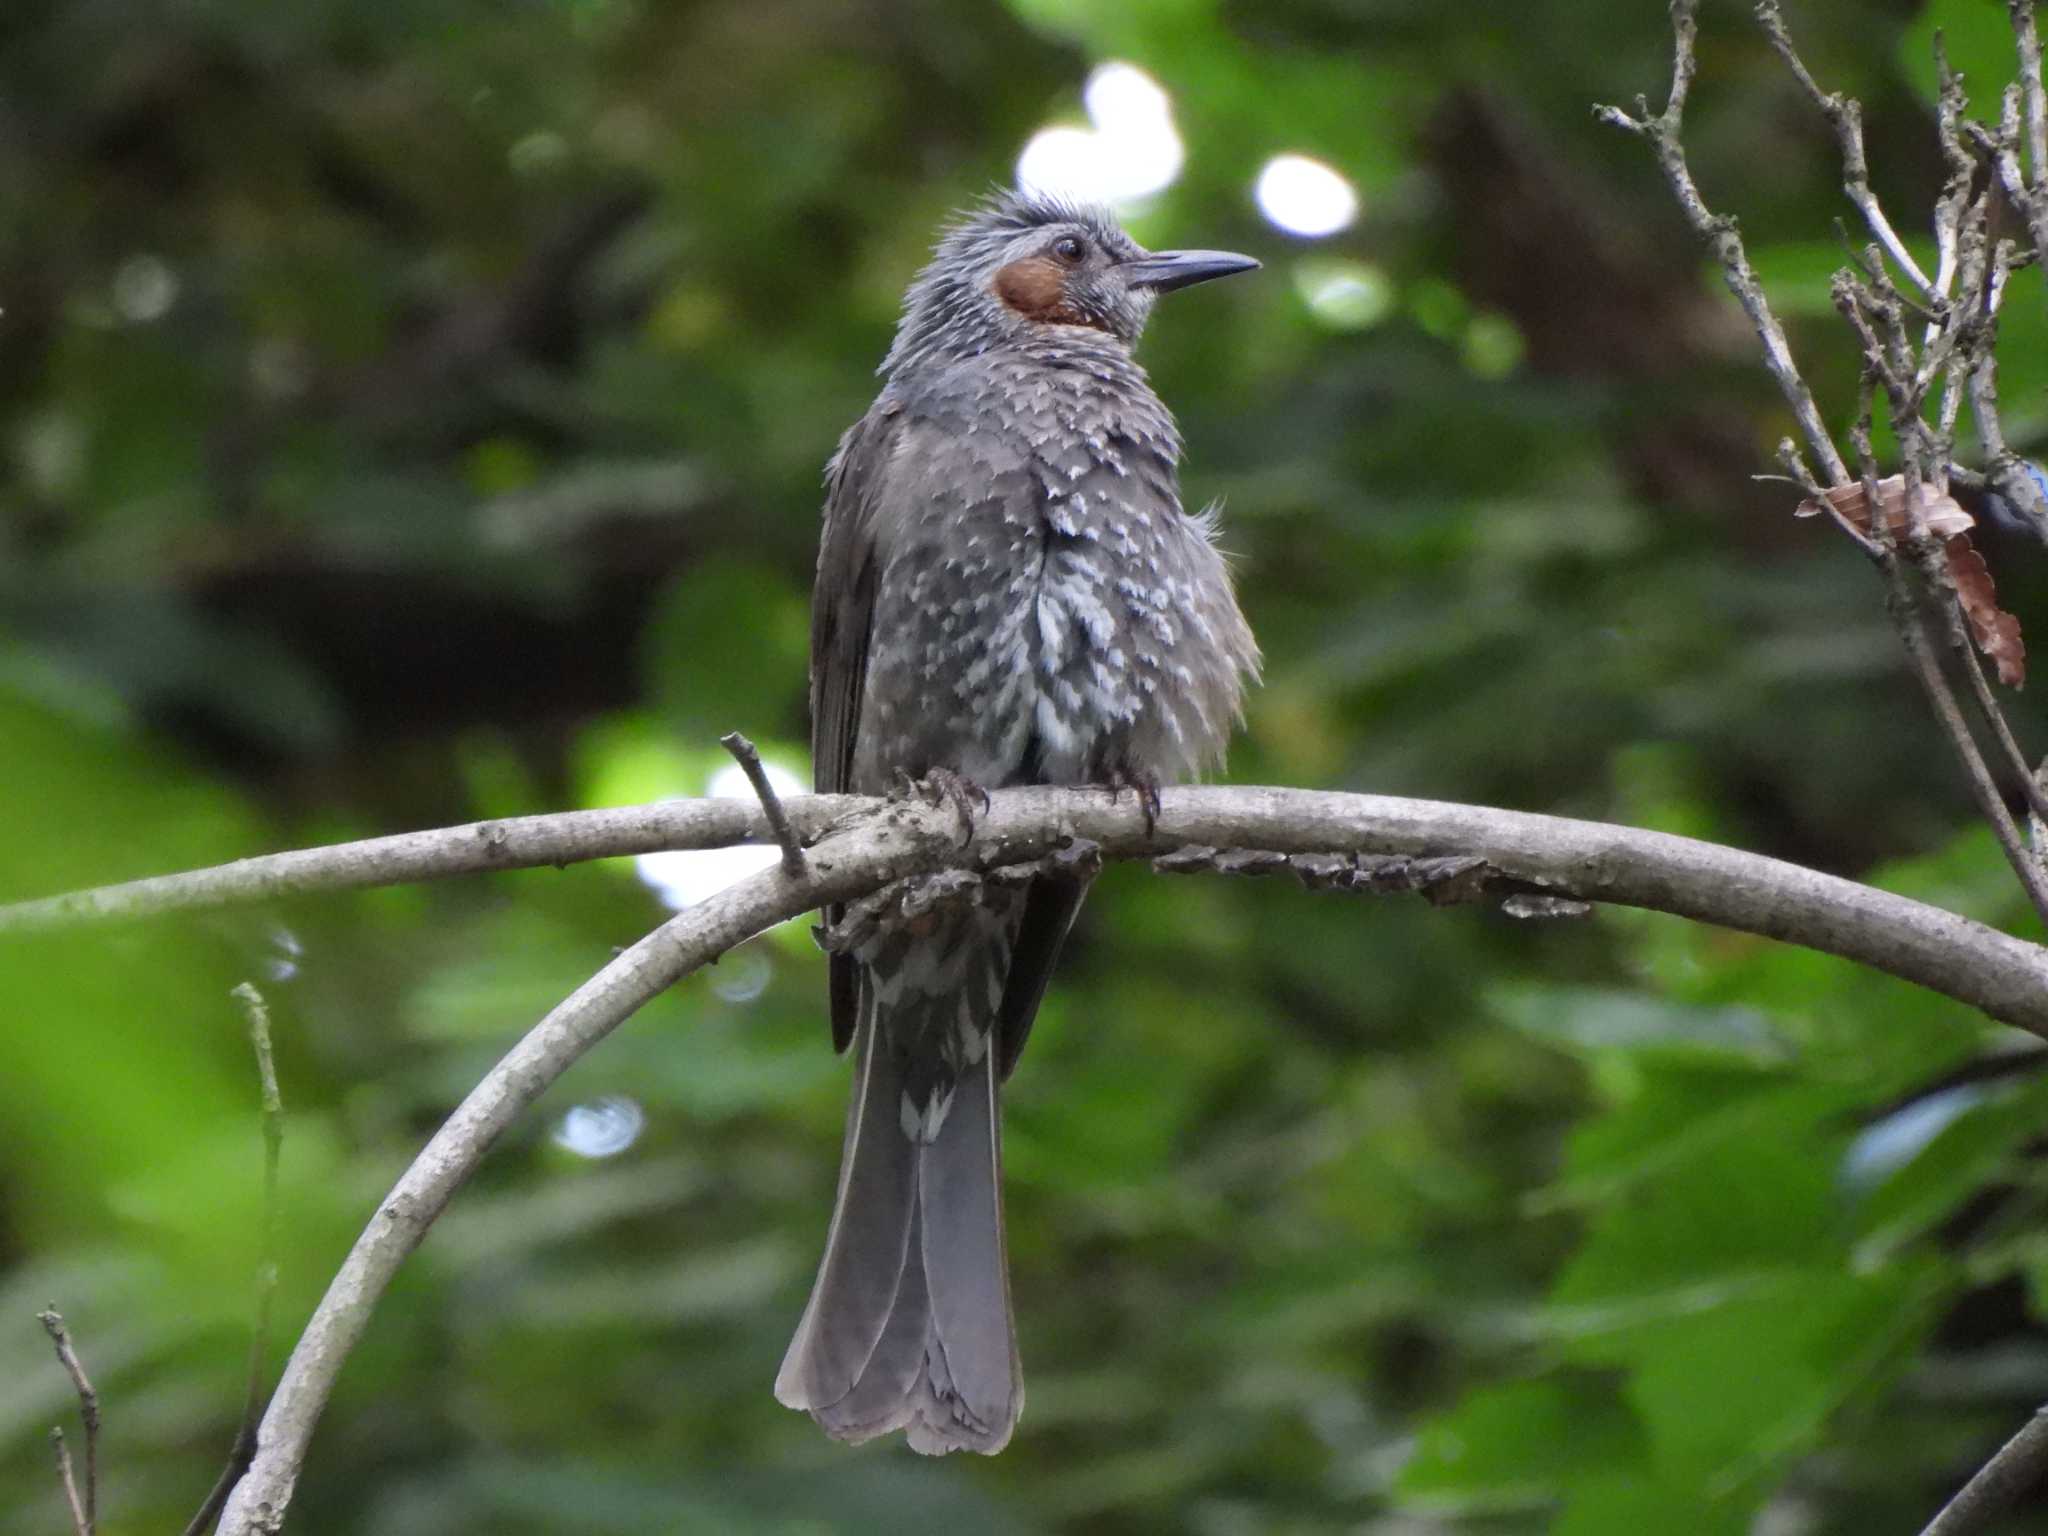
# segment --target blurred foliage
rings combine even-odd
[[[0,899],[401,827],[703,790],[733,727],[801,764],[806,600],[823,459],[870,397],[899,294],[944,214],[1002,178],[1033,129],[1074,115],[1091,65],[1128,58],[1172,91],[1189,166],[1133,223],[1143,239],[1253,250],[1267,273],[1165,305],[1144,354],[1188,434],[1190,497],[1220,497],[1270,669],[1232,769],[1239,778],[1492,801],[1702,834],[1876,880],[2001,925],[2026,921],[1913,693],[1863,565],[1759,473],[1786,424],[1741,325],[1674,218],[1642,146],[1593,125],[1587,104],[1663,90],[1664,8],[1637,0],[1471,7],[1398,0],[897,2],[598,0],[13,0],[0,33]],[[1565,925],[1116,870],[1091,905],[1008,1102],[1009,1224],[1030,1404],[1018,1440],[986,1463],[834,1447],[768,1392],[823,1240],[846,1071],[827,1050],[818,956],[794,924],[665,997],[586,1063],[497,1151],[384,1304],[315,1441],[292,1526],[309,1533],[923,1530],[1250,1533],[1909,1532],[2048,1392],[2040,1057],[1961,1008],[1832,960],[1642,914]],[[260,1174],[252,1072],[227,988],[254,977],[273,998],[288,1111],[283,1327],[301,1320],[380,1191],[490,1059],[661,909],[627,864],[452,883],[0,946],[0,1534],[63,1528],[43,1435],[69,1406],[32,1311],[60,1305],[107,1397],[107,1529],[176,1530],[212,1480],[238,1408]],[[1854,363],[1823,302],[1841,203],[1829,140],[1735,6],[1710,6],[1689,135],[1708,196],[1738,213],[1835,420],[1853,409]],[[1938,186],[1926,49],[1937,25],[1986,102],[2009,71],[2002,7],[1985,0],[1789,6],[1822,78],[1863,97],[1878,188],[1903,226]],[[1277,152],[1321,156],[1360,188],[1361,222],[1321,243],[1265,227],[1247,188]],[[2015,280],[2002,354],[2007,424],[2024,447],[2048,434],[2048,314],[2037,270]],[[2038,630],[2048,609],[2035,552],[1992,528],[1984,541],[2009,605]]]

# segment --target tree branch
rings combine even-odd
[[[1853,98],[1826,91],[1813,77],[1794,47],[1776,0],[1758,0],[1754,11],[1772,47],[1837,134],[1844,168],[1844,190],[1885,252],[1927,298],[1938,299],[1944,291],[1923,272],[1883,212],[1871,187],[1863,137],[1860,103]]]
[[[0,907],[0,935],[60,929],[86,922],[130,919],[183,910],[199,910],[316,893],[402,884],[466,874],[574,863],[677,849],[704,849],[775,840],[758,803],[737,799],[663,801],[645,805],[488,821],[249,858],[203,870],[151,878]],[[857,797],[806,797],[792,802],[793,824],[802,840],[813,841],[834,818],[867,804]]]
[[[1869,536],[1856,539],[1887,582],[1887,608],[1919,683],[1957,756],[1969,789],[2038,915],[2048,922],[2048,871],[2021,838],[1936,656],[1917,604],[1897,561],[1892,528],[1879,512],[1878,479],[1870,444],[1876,390],[1882,386],[1901,455],[1905,547],[1938,600],[1952,611],[1961,598],[1940,541],[1928,536],[1924,516],[1927,491],[1946,495],[1952,468],[1954,422],[1967,381],[1998,485],[2027,477],[2004,449],[1996,419],[1992,350],[1999,297],[2011,262],[1990,239],[1990,189],[1972,198],[1976,175],[1963,141],[1971,135],[1993,159],[2010,198],[2027,212],[2039,247],[2048,250],[2048,194],[2029,189],[2019,164],[2019,89],[2007,93],[1998,135],[1965,120],[1961,84],[1937,48],[1941,87],[1938,120],[1947,178],[1933,214],[1940,264],[1931,282],[1913,261],[1871,193],[1858,103],[1823,89],[1800,57],[1775,0],[1755,0],[1754,13],[1767,39],[1801,89],[1835,128],[1843,159],[1845,190],[1879,241],[1858,259],[1863,276],[1845,268],[1831,284],[1836,307],[1857,335],[1863,359],[1858,417],[1849,434],[1870,519]],[[1687,221],[1711,250],[1762,342],[1765,368],[1776,379],[1829,486],[1846,487],[1853,479],[1823,420],[1748,257],[1733,217],[1713,213],[1691,175],[1682,140],[1682,109],[1696,70],[1697,0],[1669,0],[1675,51],[1668,106],[1654,116],[1641,97],[1634,117],[1616,107],[1595,107],[1596,118],[1646,139]],[[2031,0],[2010,0],[2025,73],[2031,64],[2030,104],[2040,93],[2040,61]],[[2027,763],[1981,673],[1972,669],[1971,681],[2000,747],[2025,779]],[[1917,353],[1905,327],[1909,304],[1884,266],[1887,254],[1926,295],[1928,326]],[[1942,383],[1938,429],[1925,420],[1924,404],[1937,379]],[[1802,484],[1812,481],[1797,452],[1779,451]],[[2015,503],[2031,511],[2040,501],[2030,484]],[[1950,298],[1958,275],[1965,289],[1959,302]],[[1833,507],[1835,498],[1823,488],[1818,504]]]
[[[250,1344],[243,1412],[227,1461],[211,1490],[184,1530],[184,1536],[205,1536],[219,1518],[229,1495],[251,1465],[258,1443],[258,1429],[264,1404],[263,1381],[279,1274],[279,1232],[281,1216],[278,1181],[285,1117],[276,1075],[268,1006],[257,987],[244,981],[229,993],[242,1006],[257,1064],[264,1159],[260,1248],[255,1315]]]
[[[63,1319],[53,1306],[36,1315],[52,1341],[59,1362],[74,1386],[84,1431],[84,1469],[82,1488],[74,1476],[70,1455],[61,1428],[53,1428],[51,1434],[58,1471],[77,1536],[95,1536],[97,1525],[97,1448],[101,1421],[99,1395],[88,1378]]]
[[[2048,1473],[2048,1408],[2037,1410],[2027,1424],[1988,1461],[1922,1531],[1921,1536],[1966,1536],[1987,1529],[1992,1521],[2011,1508]]]
[[[785,810],[753,742],[740,732],[730,732],[720,738],[720,744],[735,758],[755,792],[781,850],[783,867],[792,877],[801,877],[804,872],[804,855],[801,842],[790,824]]]
[[[540,1022],[461,1103],[382,1203],[320,1302],[288,1364],[260,1428],[258,1453],[222,1515],[225,1536],[278,1531],[312,1434],[340,1370],[397,1269],[504,1130],[571,1065],[646,1001],[754,934],[818,906],[855,900],[901,878],[941,871],[1013,867],[1088,842],[1108,856],[1132,857],[1187,846],[1380,856],[1463,856],[1469,890],[1494,880],[1567,898],[1623,902],[1802,941],[1939,987],[2048,1037],[2048,953],[1952,914],[1795,866],[1675,836],[1524,813],[1358,795],[1257,788],[1174,789],[1164,793],[1155,830],[1148,832],[1142,807],[1089,790],[1000,790],[965,846],[952,810],[896,801],[796,800],[789,807],[793,825],[837,824],[813,846],[802,877],[778,866],[758,872],[671,919],[616,958]],[[552,821],[572,840],[589,836],[581,817],[534,818],[517,829],[530,852],[543,844]],[[729,804],[647,808],[700,814],[698,831],[717,824],[735,841]],[[363,883],[363,846],[330,851],[354,883]],[[457,836],[448,846],[466,860],[476,839]],[[301,881],[313,855],[298,855]]]
[[[1748,316],[1762,344],[1765,363],[1792,410],[1809,450],[1830,485],[1847,484],[1851,477],[1793,356],[1785,332],[1769,305],[1758,276],[1749,262],[1734,217],[1712,213],[1693,178],[1682,142],[1683,108],[1696,70],[1697,0],[1670,0],[1674,45],[1672,82],[1665,112],[1651,115],[1646,98],[1638,97],[1636,116],[1613,106],[1595,106],[1595,119],[1646,139],[1686,220],[1718,261],[1729,289]]]
[[[808,878],[791,878],[789,889],[811,899],[765,919],[762,926],[839,899],[851,870],[854,898],[904,874],[1029,862],[1078,837],[1097,842],[1108,859],[1152,857],[1190,845],[1297,853],[1479,857],[1510,881],[1572,899],[1647,908],[1804,945],[1910,980],[2048,1038],[2048,950],[1943,910],[1777,860],[1708,843],[1628,827],[1453,803],[1285,788],[1214,786],[1166,789],[1155,829],[1148,835],[1140,809],[1089,789],[1024,788],[997,791],[966,845],[950,809],[850,796],[803,796],[784,802],[791,825],[812,848]],[[672,800],[644,806],[515,818],[279,854],[0,908],[0,935],[494,870],[544,866],[673,849],[703,849],[774,840],[764,812],[753,801]],[[913,841],[919,851],[907,866],[846,859],[873,838]]]

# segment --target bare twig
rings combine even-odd
[[[2019,56],[2031,184],[2036,190],[2048,181],[2048,103],[2044,103],[2042,52],[2036,21],[2034,0],[2009,0],[2009,11]]]
[[[279,1232],[281,1215],[278,1181],[283,1135],[283,1108],[276,1075],[267,1003],[253,984],[244,981],[229,994],[242,1005],[258,1069],[264,1154],[263,1203],[255,1317],[250,1344],[243,1413],[227,1462],[204,1502],[185,1528],[184,1536],[203,1536],[218,1519],[229,1496],[253,1460],[264,1402],[263,1381],[279,1273]]]
[[[2028,521],[2037,537],[2048,542],[2048,500],[2028,465],[2005,443],[1998,403],[1996,343],[1997,322],[2009,276],[2017,261],[2011,242],[1999,240],[1993,248],[1986,277],[1980,315],[1976,318],[1968,356],[1967,383],[1973,415],[1985,463],[1987,486]]]
[[[1595,106],[1595,119],[1641,136],[1648,142],[1689,224],[1718,260],[1728,287],[1749,317],[1763,345],[1766,365],[1790,405],[1810,453],[1833,485],[1846,483],[1850,478],[1793,356],[1787,339],[1748,260],[1734,218],[1710,211],[1692,176],[1681,140],[1683,109],[1696,70],[1697,0],[1670,0],[1674,45],[1672,80],[1665,111],[1652,115],[1646,98],[1638,97],[1635,116],[1613,106]]]
[[[1896,559],[1884,562],[1889,587],[1888,604],[1919,681],[1962,766],[1972,796],[2037,913],[2048,922],[2048,880],[2007,809],[1951,689],[1947,683],[1917,607],[1917,601]]]
[[[71,1518],[74,1536],[92,1536],[92,1530],[86,1510],[82,1501],[68,1445],[61,1427],[52,1426],[50,1437],[57,1474]]]
[[[732,732],[720,737],[720,743],[739,763],[755,792],[781,851],[783,871],[793,878],[801,878],[805,871],[805,858],[802,845],[791,825],[786,812],[769,778],[755,745],[742,733]]]
[[[2048,791],[2044,791],[1991,690],[1981,658],[1970,639],[1959,612],[1951,611],[1951,648],[1969,680],[1981,713],[1991,727],[2008,767],[2014,772],[2032,816],[2048,822]],[[2036,863],[2040,861],[2042,850],[2036,849]]]
[[[2025,1426],[1986,1463],[1922,1531],[1921,1536],[1968,1536],[1988,1528],[1992,1521],[2015,1506],[2021,1497],[2038,1486],[2048,1471],[2048,1408],[2037,1410]]]
[[[1824,509],[1839,529],[1873,559],[1881,555],[1885,547],[1877,542],[1843,512],[1817,480],[1790,437],[1779,442],[1778,460],[1786,469],[1788,477],[1803,490],[1808,501]],[[1874,475],[1865,480],[1866,505],[1874,507],[1879,504],[1874,498]],[[1874,527],[1882,519],[1874,519]]]
[[[2016,84],[2007,88],[2002,100],[1999,128],[1994,133],[1975,121],[1964,124],[1965,135],[1990,159],[2007,200],[2025,219],[2037,253],[2048,254],[2048,197],[2039,196],[2039,187],[2030,184],[2022,166],[2020,148],[2022,87]]]
[[[97,1448],[101,1419],[99,1398],[76,1351],[62,1316],[52,1306],[36,1315],[52,1341],[59,1363],[68,1375],[77,1398],[84,1431],[84,1470],[82,1487],[74,1482],[69,1452],[60,1429],[52,1430],[56,1456],[79,1536],[93,1536],[97,1528]]]
[[[1870,184],[1862,131],[1860,104],[1853,98],[1825,91],[1814,79],[1795,49],[1776,0],[1758,0],[1754,12],[1773,48],[1838,135],[1844,167],[1844,190],[1885,252],[1925,296],[1937,299],[1943,291],[1925,275],[1883,212]]]
[[[1841,148],[1845,189],[1878,242],[1832,285],[1835,306],[1857,335],[1862,357],[1858,415],[1848,435],[1872,521],[1859,546],[1874,559],[1887,583],[1887,606],[1918,681],[1954,749],[1970,791],[2037,912],[2048,921],[2048,874],[2019,835],[1944,673],[1879,506],[1877,466],[1871,445],[1877,394],[1881,389],[1900,450],[1907,549],[1939,599],[1953,611],[1959,598],[1942,545],[1924,528],[1925,491],[1946,491],[1952,471],[1953,431],[1966,375],[1988,445],[1999,442],[1990,355],[1997,308],[2011,260],[1990,242],[1990,188],[1973,197],[1977,176],[1966,137],[1993,158],[2009,198],[2026,212],[2039,249],[2048,251],[2048,198],[2029,186],[2018,163],[2019,93],[2008,91],[1997,136],[1966,120],[1961,84],[1940,53],[1939,134],[1948,175],[1933,214],[1939,263],[1931,282],[1914,262],[1871,192],[1858,103],[1821,87],[1796,51],[1776,0],[1756,0],[1755,13],[1773,49],[1835,131]],[[1634,117],[1614,107],[1595,107],[1598,118],[1647,139],[1686,219],[1719,260],[1727,286],[1747,311],[1763,345],[1765,365],[1792,407],[1812,456],[1833,486],[1849,485],[1852,474],[1822,422],[1745,251],[1733,218],[1711,212],[1689,171],[1681,138],[1683,105],[1695,72],[1697,0],[1670,0],[1675,61],[1666,111],[1653,115],[1641,97]],[[2024,759],[1973,657],[1970,681],[2001,747],[2035,797]],[[1886,256],[1928,297],[1925,311],[1898,290],[1886,266]],[[2025,55],[2033,22],[2030,0],[2013,0],[2014,23]],[[1925,420],[1924,405],[1938,380],[1942,386],[1937,427]],[[1779,457],[1804,482],[1813,478],[1788,444]],[[1909,313],[1929,321],[1917,352],[1906,328]],[[2009,453],[1994,458],[1994,474],[2014,475]],[[2040,92],[2039,47],[2034,43],[2032,91]],[[1964,288],[1959,302],[1950,296],[1959,276]],[[1834,507],[1823,489],[1818,503]]]

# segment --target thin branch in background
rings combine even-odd
[[[2022,104],[2041,90],[2039,49],[2036,45],[2031,68],[2031,78],[2008,87],[2002,99],[1999,125],[1995,134],[1975,121],[1965,124],[1965,134],[1991,161],[2008,202],[2019,212],[2027,224],[2037,251],[2048,251],[2048,199],[2039,195],[2041,168],[2036,166],[2035,179],[2030,182],[2021,160]],[[2013,6],[2016,23],[2030,30],[2034,21],[2032,0],[2021,0]],[[2021,72],[2028,75],[2029,67],[2023,51]]]
[[[62,1428],[53,1426],[50,1435],[57,1475],[71,1517],[74,1536],[92,1536],[87,1514],[82,1502],[71,1456]]]
[[[1940,450],[1939,483],[1946,486],[1952,478],[1956,426],[1965,387],[1981,354],[1990,349],[2003,270],[1998,259],[2005,248],[1991,238],[1993,194],[1988,186],[1974,198],[1979,163],[1962,140],[1967,100],[1938,33],[1934,50],[1939,79],[1938,140],[1950,173],[1933,215],[1945,296],[1950,275],[1960,279],[1961,305],[1946,316],[1955,358],[1945,361],[1937,433]],[[1940,329],[1930,324],[1922,339],[1923,353],[1931,354]]]
[[[803,848],[754,744],[742,733],[732,732],[720,737],[720,744],[736,759],[756,793],[782,854],[782,870],[792,878],[803,878],[806,866]]]
[[[1921,1536],[1973,1536],[2016,1505],[2022,1497],[2039,1486],[2048,1473],[2048,1407],[2035,1412],[2026,1425],[1987,1462],[1921,1532]]]
[[[2026,758],[1991,690],[1981,657],[1969,637],[1959,611],[1952,610],[1950,644],[1959,665],[1969,680],[1981,713],[1991,728],[2008,765],[2013,769],[2032,817],[2048,822],[2048,790],[2044,790],[2035,771]],[[2036,862],[2041,862],[2042,850],[2036,848]]]
[[[2018,831],[1948,680],[1897,551],[1902,546],[1952,615],[1962,601],[1941,543],[1926,532],[1927,490],[1947,494],[1960,393],[1956,373],[1968,375],[1974,399],[1995,406],[1995,392],[1985,360],[2006,264],[1988,254],[1991,188],[1976,194],[1976,169],[1963,145],[1972,138],[1994,157],[2009,197],[2028,214],[2041,250],[2048,197],[2035,196],[2018,165],[2019,92],[2008,93],[1997,138],[1965,120],[1962,87],[1942,55],[1939,123],[1947,178],[1933,215],[1940,263],[1931,283],[1911,257],[1871,192],[1858,103],[1822,88],[1800,57],[1775,0],[1758,0],[1754,13],[1768,41],[1800,87],[1834,128],[1842,153],[1845,189],[1878,242],[1833,282],[1834,305],[1857,335],[1862,357],[1857,419],[1848,434],[1871,519],[1868,537],[1857,541],[1885,578],[1888,612],[1918,681],[1954,750],[1970,792],[2037,913],[2048,922],[2048,875]],[[1682,110],[1696,73],[1697,0],[1670,0],[1675,55],[1667,109],[1654,115],[1643,97],[1634,116],[1614,107],[1595,107],[1596,118],[1646,139],[1687,221],[1720,263],[1726,284],[1748,314],[1763,346],[1765,368],[1777,382],[1830,486],[1847,486],[1853,476],[1828,431],[1747,255],[1734,218],[1711,211],[1691,174],[1682,142]],[[1896,542],[1881,508],[1872,434],[1879,389],[1901,453],[1903,540]],[[1972,686],[2004,755],[2024,782],[2032,779],[2012,733],[1973,658]],[[1900,292],[1885,266],[1886,256],[1928,295],[1926,312]],[[2031,0],[2012,0],[2024,56],[2033,25]],[[1939,430],[1929,425],[1922,411],[1937,380],[1942,383]],[[1930,324],[1917,351],[1907,331],[1908,312],[1925,314]],[[2030,91],[2040,92],[2039,47],[2034,42]],[[1801,463],[1780,451],[1799,477],[1810,479]],[[1949,298],[1958,274],[1964,279],[1961,301]]]
[[[255,1316],[250,1345],[243,1414],[225,1467],[202,1505],[185,1528],[184,1536],[203,1536],[219,1518],[229,1496],[254,1459],[265,1396],[263,1386],[279,1271],[281,1210],[278,1189],[284,1121],[284,1113],[276,1075],[267,1003],[254,985],[244,981],[229,993],[242,1007],[257,1064],[260,1092],[264,1164],[260,1246]]]
[[[1937,140],[1949,174],[1934,207],[1932,220],[1938,251],[1936,287],[1941,298],[1947,299],[1959,268],[1966,268],[1969,260],[1964,248],[1964,228],[1971,221],[1972,193],[1980,166],[1964,141],[1963,128],[1968,101],[1961,80],[1950,65],[1943,36],[1937,31],[1933,40],[1933,55],[1937,72]],[[1980,238],[1989,225],[1989,189],[1974,205]],[[1923,337],[1923,347],[1932,344],[1936,331],[1931,325]],[[1972,291],[1969,272],[1963,271],[1963,290],[1966,296]]]
[[[1889,584],[1888,605],[1919,680],[1962,765],[1969,790],[2036,911],[2048,924],[2048,878],[2026,843],[1995,784],[1958,703],[1943,674],[1932,641],[1919,614],[1916,597],[1896,558],[1883,563]]]
[[[1845,191],[1888,256],[1927,297],[1936,299],[1944,291],[1926,276],[1888,220],[1870,186],[1863,136],[1860,104],[1853,98],[1825,91],[1813,77],[1793,47],[1776,0],[1760,0],[1754,10],[1772,46],[1837,133],[1842,155]]]
[[[1670,0],[1674,40],[1672,81],[1665,111],[1652,115],[1646,97],[1638,97],[1635,116],[1615,106],[1595,106],[1595,119],[1646,139],[1687,221],[1719,262],[1727,285],[1755,327],[1764,350],[1765,363],[1789,404],[1810,452],[1832,484],[1845,484],[1851,478],[1793,356],[1786,335],[1765,297],[1760,280],[1748,260],[1734,218],[1711,212],[1692,176],[1681,139],[1684,104],[1696,71],[1697,0]]]
[[[1791,438],[1780,439],[1777,457],[1790,479],[1804,491],[1808,502],[1824,509],[1839,529],[1874,560],[1882,555],[1885,548],[1848,517],[1818,482]],[[1866,481],[1866,505],[1876,505],[1870,500],[1872,482]]]
[[[71,1380],[77,1398],[84,1431],[84,1472],[82,1486],[74,1481],[70,1455],[60,1428],[52,1431],[59,1468],[79,1536],[95,1536],[97,1515],[97,1451],[101,1421],[99,1396],[89,1380],[61,1315],[52,1306],[36,1315],[52,1341],[59,1362]]]
[[[2048,177],[2048,102],[2044,102],[2042,50],[2036,22],[2034,0],[2009,0],[2009,10],[2020,62],[2020,85],[2023,93],[2027,143],[2032,183],[2038,189]]]

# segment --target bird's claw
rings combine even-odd
[[[1127,774],[1123,769],[1112,770],[1104,784],[1112,803],[1116,803],[1126,788],[1134,790],[1144,817],[1147,837],[1155,833],[1161,807],[1161,786],[1157,774],[1143,771]]]
[[[949,768],[933,767],[915,787],[920,797],[933,808],[949,802],[953,807],[961,825],[961,846],[966,846],[973,838],[976,820],[975,801],[979,802],[980,811],[985,814],[992,804],[989,794],[980,784]]]

